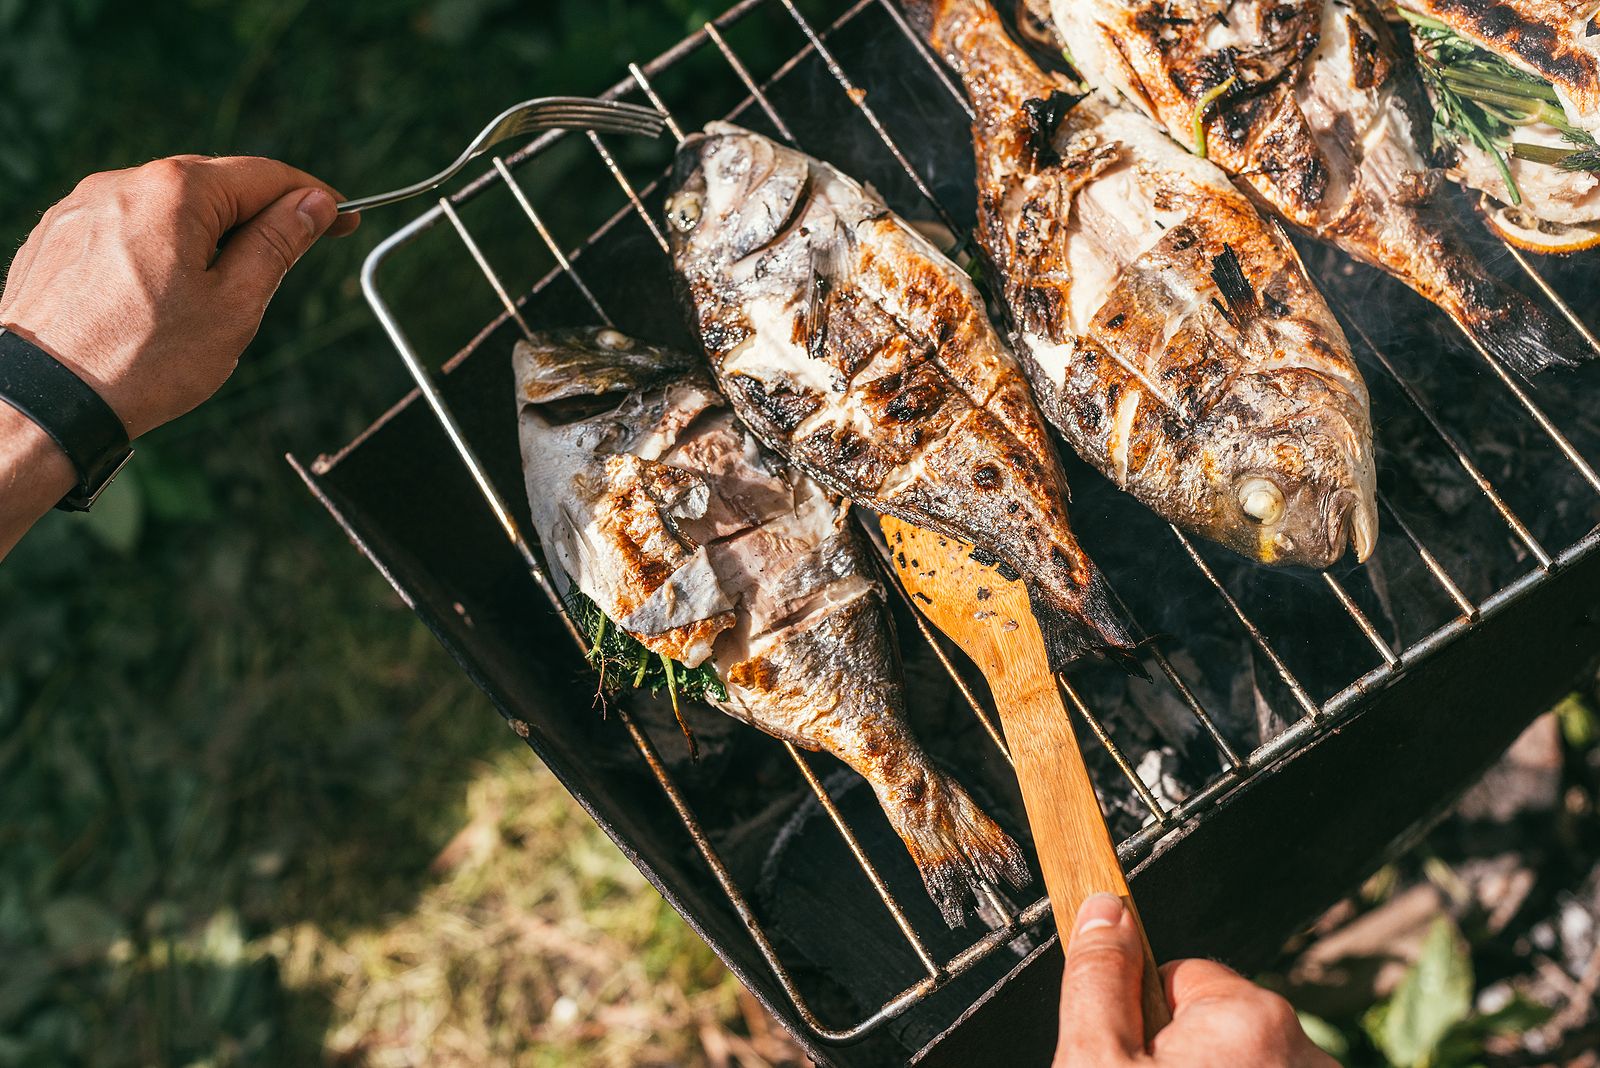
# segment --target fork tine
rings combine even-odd
[[[562,110],[526,115],[506,136],[552,128],[594,129],[600,132],[625,133],[653,136],[658,136],[665,127],[659,117],[652,121],[646,121],[629,116],[614,116],[602,111]]]
[[[633,126],[660,126],[664,122],[659,113],[653,110],[629,108],[625,111],[617,107],[572,104],[530,110],[527,117],[547,118],[552,115],[573,116],[580,117],[590,121]]]
[[[434,189],[460,172],[467,162],[507,139],[554,128],[573,129],[659,138],[666,128],[663,117],[657,110],[639,105],[577,97],[562,97],[528,101],[507,109],[481,131],[457,160],[438,174],[417,183],[381,194],[338,204],[339,212],[357,211],[406,199]]]

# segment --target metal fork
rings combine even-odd
[[[509,108],[494,119],[478,134],[456,160],[438,174],[419,182],[383,193],[339,203],[338,213],[347,213],[390,204],[433,190],[456,175],[473,159],[502,141],[549,129],[580,129],[658,138],[665,128],[660,112],[637,105],[577,97],[547,97],[526,101]]]

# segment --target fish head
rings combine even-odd
[[[1375,547],[1378,528],[1374,466],[1364,391],[1358,398],[1345,388],[1309,371],[1250,376],[1235,385],[1232,396],[1207,432],[1199,469],[1204,472],[1202,532],[1242,554],[1265,563],[1328,568],[1351,546],[1359,562],[1367,559]]]
[[[771,244],[803,209],[810,181],[810,166],[807,158],[766,138],[728,123],[715,122],[683,141],[676,154],[670,193],[665,206],[666,223],[675,258],[726,264],[737,262]]]

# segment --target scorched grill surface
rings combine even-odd
[[[670,146],[614,142],[592,134],[550,134],[510,155],[381,243],[361,276],[366,295],[418,388],[341,453],[296,468],[360,546],[596,819],[773,1012],[827,1064],[970,1063],[1003,1026],[1013,1058],[1047,1050],[1054,1023],[1049,907],[1037,882],[1021,900],[991,899],[963,931],[946,931],[866,786],[828,758],[810,756],[707,709],[691,715],[705,755],[691,763],[668,714],[647,697],[594,709],[591,680],[530,537],[519,464],[508,352],[531,329],[603,322],[654,342],[694,346],[673,299],[660,211]],[[1345,326],[1373,393],[1384,529],[1374,558],[1321,573],[1265,570],[1178,533],[1069,456],[1076,529],[1145,633],[1150,684],[1090,665],[1059,681],[1079,726],[1159,956],[1204,952],[1249,964],[1376,862],[1384,846],[1448,799],[1600,645],[1589,611],[1600,595],[1600,480],[1588,458],[1600,454],[1591,371],[1549,374],[1530,388],[1400,286],[1318,247],[1302,249]],[[723,115],[821,156],[880,189],[901,214],[966,235],[974,211],[967,105],[890,0],[831,1],[745,0],[605,94],[655,105],[679,136]],[[1004,743],[980,681],[901,596],[896,610],[915,727],[1019,839],[1027,837]],[[1500,245],[1481,250],[1596,339],[1564,298],[1593,283],[1586,260],[1537,264]],[[594,180],[615,190],[615,210],[586,235],[571,184]],[[379,280],[386,263],[402,255],[427,264],[432,286],[395,298]],[[488,284],[476,295],[451,288],[465,272]],[[436,373],[425,357],[455,351]]]

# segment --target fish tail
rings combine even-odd
[[[948,926],[954,928],[963,925],[967,902],[979,903],[983,889],[999,890],[1004,883],[1021,889],[1031,878],[1021,849],[954,779],[929,766],[923,766],[915,782],[881,793],[883,808],[919,870],[928,892]]]
[[[1519,291],[1497,280],[1485,276],[1474,280],[1458,301],[1452,301],[1446,309],[1460,326],[1487,351],[1522,376],[1530,377],[1553,367],[1573,367],[1597,354],[1564,318],[1547,313]]]
[[[1033,579],[1027,580],[1029,598],[1045,644],[1051,670],[1063,671],[1076,661],[1088,658],[1110,660],[1131,674],[1147,677],[1136,655],[1137,641],[1131,631],[1131,626],[1114,600],[1102,574],[1090,564],[1088,583],[1073,586],[1066,595]]]
[[[1545,312],[1520,291],[1490,274],[1468,247],[1456,221],[1434,204],[1411,218],[1406,239],[1385,247],[1374,262],[1396,273],[1423,296],[1435,302],[1483,349],[1526,378],[1554,367],[1571,367],[1595,354],[1579,334],[1566,320]]]

